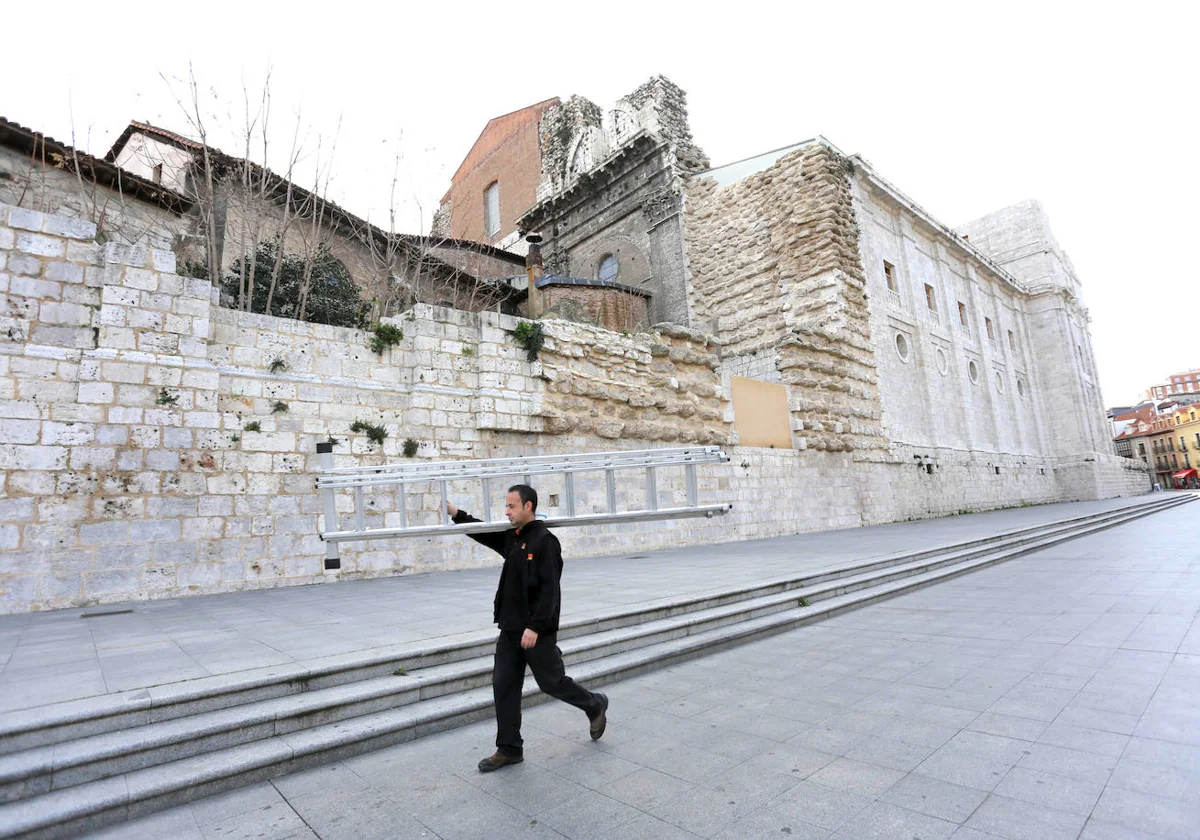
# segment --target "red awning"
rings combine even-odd
[[[1175,479],[1180,479],[1198,476],[1197,469],[1193,468],[1175,472],[1172,477]]]

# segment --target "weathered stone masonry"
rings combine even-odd
[[[401,344],[376,356],[363,332],[215,308],[209,283],[176,276],[170,252],[93,243],[90,224],[0,206],[0,284],[4,293],[0,373],[0,611],[14,611],[321,581],[318,499],[313,490],[314,444],[334,435],[341,464],[399,461],[406,438],[419,441],[418,457],[473,457],[630,447],[634,433],[654,440],[729,441],[727,407],[702,339],[679,331],[633,336],[551,320],[540,362],[529,363],[511,336],[515,318],[419,306],[393,321],[406,332]],[[341,578],[382,575],[491,562],[467,541],[365,543],[346,547]],[[415,488],[408,498],[409,515],[432,517],[439,501],[431,488]],[[397,499],[383,494],[371,498],[369,523],[394,522]],[[381,447],[348,430],[356,420],[383,426],[389,434]],[[663,530],[631,535],[638,545],[676,544],[682,534]]]
[[[688,249],[697,311],[725,341],[724,359],[763,354],[774,357],[782,381],[788,385],[794,427],[800,447],[824,450],[877,450],[885,446],[879,419],[879,389],[871,340],[865,278],[858,251],[858,229],[848,183],[848,162],[826,145],[813,145],[787,155],[764,172],[752,175],[725,189],[701,175],[690,181],[687,206]]]
[[[90,224],[0,205],[0,612],[10,612],[324,581],[318,498],[314,492],[315,444],[334,436],[340,464],[396,462],[408,437],[419,443],[418,457],[497,457],[644,447],[684,442],[726,444],[732,464],[702,471],[702,497],[735,503],[733,514],[717,519],[573,529],[561,534],[569,557],[779,535],[1015,504],[1128,493],[1146,477],[1134,470],[971,438],[957,446],[905,432],[880,447],[872,388],[887,417],[925,422],[912,395],[941,375],[888,358],[891,324],[917,324],[909,313],[879,309],[881,276],[854,254],[878,255],[898,245],[861,229],[865,204],[846,210],[847,173],[839,156],[811,150],[787,158],[765,177],[713,192],[702,179],[692,183],[690,241],[697,301],[707,306],[732,278],[723,311],[762,307],[760,318],[723,331],[726,344],[691,328],[661,325],[649,333],[628,335],[564,321],[545,321],[547,340],[539,361],[530,363],[512,337],[513,317],[419,306],[391,321],[406,333],[399,346],[372,354],[366,333],[216,308],[209,284],[177,276],[170,252],[95,242]],[[797,449],[767,450],[738,446],[726,376],[744,359],[746,371],[761,366],[750,347],[766,358],[789,386]],[[345,547],[339,579],[360,578],[494,563],[468,540],[375,541]],[[736,189],[751,208],[737,234],[703,216],[706,201],[740,213]],[[432,521],[440,499],[434,489],[415,487],[405,502],[411,519]],[[378,493],[369,497],[368,524],[395,524],[399,516],[395,494]],[[604,509],[599,480],[579,482],[580,508]],[[943,329],[910,327],[916,348],[929,340],[957,349]],[[381,447],[348,430],[355,421],[381,425],[388,434]],[[967,419],[987,411],[981,389],[962,385]],[[560,489],[549,481],[539,488],[552,517]],[[471,488],[451,488],[464,507],[479,509]],[[679,477],[662,476],[663,495],[681,494]],[[1063,320],[1062,309],[1047,303],[1046,325]],[[729,247],[724,253],[705,244],[705,229]],[[636,504],[639,488],[634,483],[621,489],[622,499]],[[759,265],[734,267],[758,247]],[[846,247],[858,225],[859,251]],[[794,213],[778,209],[799,194]]]

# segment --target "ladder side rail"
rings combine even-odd
[[[727,513],[731,508],[731,504],[723,503],[692,508],[684,507],[665,508],[624,512],[612,515],[606,513],[581,515],[543,520],[549,528],[584,526],[588,525],[684,518],[710,517]],[[383,528],[362,532],[352,531],[325,533],[321,535],[322,539],[331,543],[344,541],[381,539],[403,537],[497,532],[512,528],[508,522],[418,526],[406,529],[396,528]]]
[[[365,470],[416,470],[440,466],[456,466],[468,469],[477,467],[532,464],[602,460],[613,458],[648,457],[688,457],[695,454],[709,455],[721,452],[719,446],[670,447],[644,450],[619,450],[607,452],[514,457],[510,458],[479,459],[372,465],[367,467],[340,467],[323,470],[332,474],[350,473]],[[515,474],[521,470],[512,470]]]
[[[533,475],[550,475],[568,472],[586,472],[604,469],[627,469],[707,463],[720,463],[726,460],[715,456],[708,456],[702,459],[691,459],[687,461],[678,461],[670,459],[642,459],[620,462],[589,462],[585,464],[550,464],[517,471],[498,466],[467,473],[455,470],[441,470],[399,475],[382,473],[375,468],[367,468],[357,473],[345,473],[333,475],[322,474],[317,479],[320,487],[346,488],[358,485],[405,483],[436,480],[468,480],[490,476],[518,475],[531,480]]]
[[[336,505],[336,498],[333,488],[329,488],[320,490],[325,528],[325,532],[336,532],[339,527]],[[339,545],[333,541],[325,541],[325,548],[324,569],[331,570],[340,568]],[[321,469],[331,469],[333,464],[332,443],[317,443],[318,462]]]

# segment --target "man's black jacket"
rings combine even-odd
[[[560,542],[541,521],[536,519],[519,528],[500,532],[468,535],[477,542],[498,552],[505,559],[494,603],[494,620],[501,630],[520,632],[528,628],[539,634],[558,632],[560,616],[560,580],[563,567]],[[460,509],[452,519],[456,523],[481,522]]]

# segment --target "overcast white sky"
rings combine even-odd
[[[68,2],[46,9],[26,2],[7,9],[0,115],[56,136],[101,156],[131,118],[188,133],[188,123],[163,77],[186,78],[190,61],[213,117],[211,143],[236,153],[243,85],[257,92],[270,68],[275,147],[289,145],[298,112],[315,164],[316,141],[337,140],[330,197],[384,225],[395,155],[400,154],[399,228],[424,231],[451,175],[489,118],[552,96],[583,95],[604,106],[660,72],[687,90],[693,133],[716,166],[822,133],[847,153],[861,153],[891,181],[944,222],[954,226],[1028,197],[1041,200],[1084,285],[1106,402],[1126,403],[1173,372],[1200,367],[1198,259],[1189,251],[1200,230],[1200,179],[1194,158],[1199,97],[1195,41],[1200,14],[1196,3],[828,3],[651,4],[644,2],[570,3],[268,4],[214,0],[198,6],[135,1],[106,7]]]

